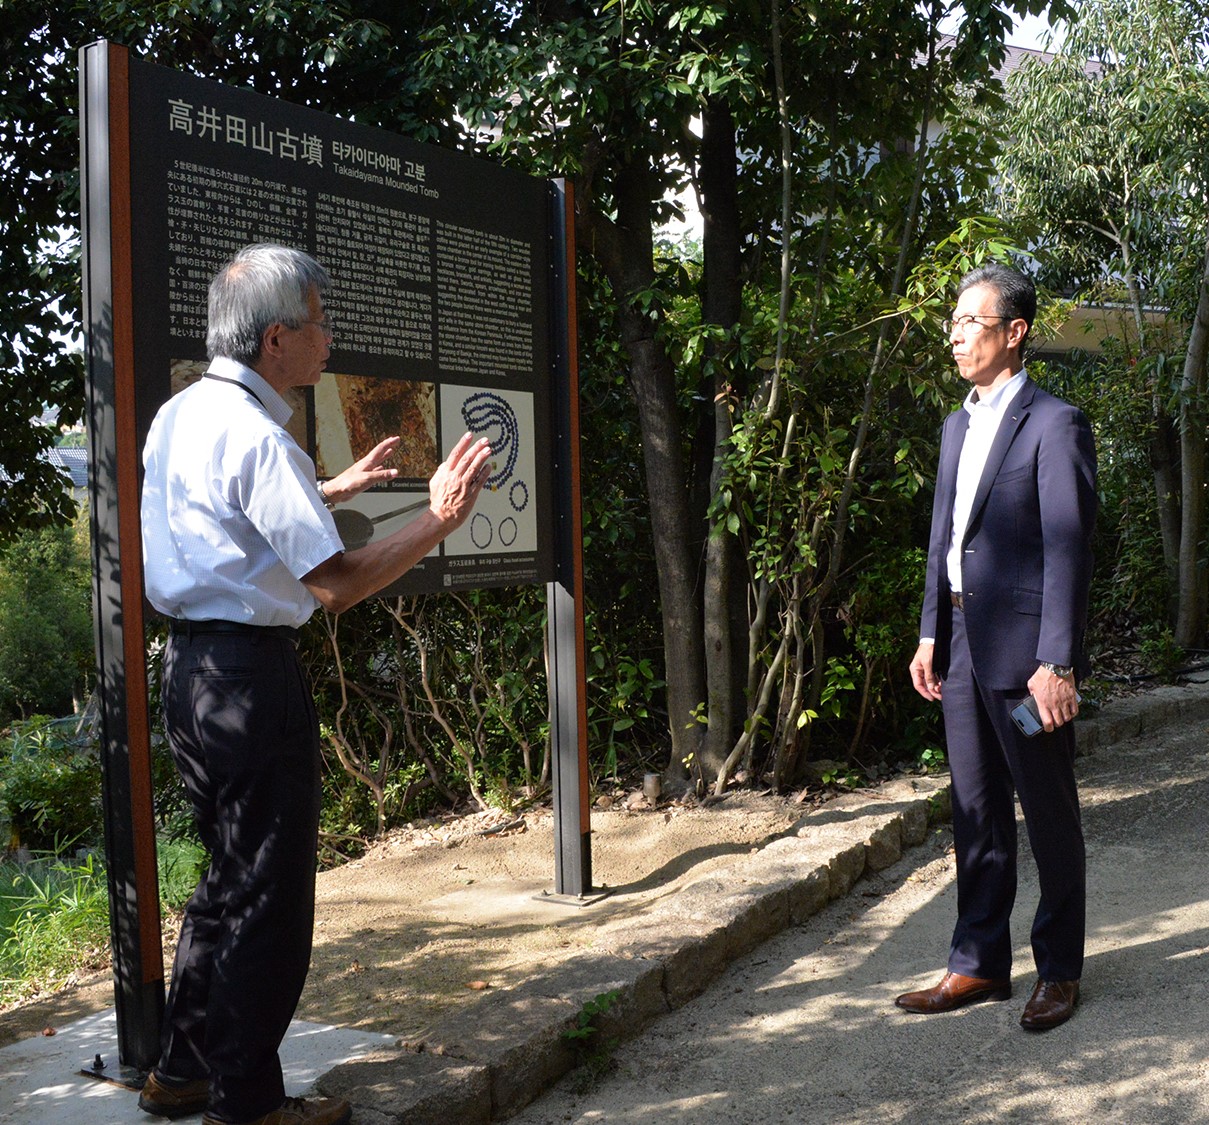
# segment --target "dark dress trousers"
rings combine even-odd
[[[249,1111],[261,1116],[281,1106],[285,1093],[277,1049],[290,1024],[307,975],[313,925],[316,847],[321,798],[319,726],[309,684],[292,641],[280,630],[254,630],[244,633],[210,632],[203,628],[170,636],[165,655],[162,701],[171,750],[191,801],[199,834],[211,854],[210,867],[185,909],[167,1005],[161,1071],[176,1076],[211,1080],[210,1112],[230,1120],[246,1120]]]
[[[970,415],[963,409],[954,412],[943,426],[920,635],[935,638],[933,666],[944,682],[942,700],[952,784],[959,915],[949,957],[949,970],[969,976],[1009,978],[1012,953],[1009,921],[1017,890],[1015,794],[1019,796],[1042,892],[1030,936],[1038,973],[1045,980],[1077,980],[1082,972],[1085,923],[1085,857],[1074,771],[1074,736],[1071,724],[1026,739],[1010,720],[1010,708],[1028,693],[1027,683],[1042,661],[1087,670],[1083,647],[1092,564],[1091,543],[1097,504],[1094,443],[1085,415],[1026,380],[1000,424],[978,486],[962,548],[962,609],[953,606],[947,571],[958,463]]]

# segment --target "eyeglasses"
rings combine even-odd
[[[309,319],[301,320],[295,325],[289,326],[297,329],[307,324],[312,324],[319,327],[326,338],[330,340],[333,336],[333,322],[330,316],[326,315],[317,320]]]
[[[967,314],[962,316],[942,321],[942,330],[947,335],[951,335],[954,329],[960,329],[964,332],[986,328],[991,326],[981,323],[985,320],[1011,320],[1016,318],[1008,315],[986,314]]]

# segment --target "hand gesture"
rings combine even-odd
[[[348,501],[372,485],[395,479],[398,475],[398,469],[383,467],[397,450],[402,438],[396,435],[382,441],[367,454],[339,475],[324,483],[322,489],[324,497],[333,504]]]
[[[462,524],[469,516],[489,474],[489,461],[492,451],[485,437],[475,438],[474,433],[466,432],[454,447],[445,462],[438,466],[429,483],[429,510],[451,531]]]

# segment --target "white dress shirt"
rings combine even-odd
[[[216,358],[204,377],[163,404],[153,421],[144,450],[145,473],[141,509],[146,594],[153,607],[169,617],[187,620],[225,620],[267,626],[301,626],[320,604],[299,579],[344,548],[332,518],[317,491],[314,464],[283,427],[293,411],[285,401],[258,373],[232,360]]]
[[[951,590],[957,594],[963,591],[961,572],[961,547],[967,530],[975,496],[993,443],[1003,418],[1022,387],[1027,376],[1023,368],[1008,381],[984,398],[976,388],[972,388],[961,406],[971,415],[959,457],[950,545],[946,558],[947,573]],[[920,637],[920,644],[935,644],[934,637]]]
[[[1003,418],[1023,385],[1027,375],[1023,369],[989,395],[982,396],[976,388],[972,389],[962,405],[970,416],[958,463],[951,542],[946,560],[950,589],[962,593],[961,558],[962,544],[967,530],[976,493],[993,443]]]

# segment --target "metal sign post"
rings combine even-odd
[[[106,858],[120,1064],[143,1072],[158,1059],[164,998],[145,657],[139,505],[138,452],[131,438],[136,426],[132,333],[133,285],[130,233],[130,135],[126,50],[99,42],[81,52],[82,209],[86,217],[83,263],[90,466],[94,620],[101,722]]]
[[[551,348],[554,394],[556,487],[558,495],[556,537],[556,578],[547,585],[550,716],[555,827],[555,897],[581,906],[591,900],[592,885],[586,691],[586,647],[584,631],[583,542],[579,446],[579,413],[575,305],[574,203],[571,183],[561,179],[552,183],[551,255]]]

